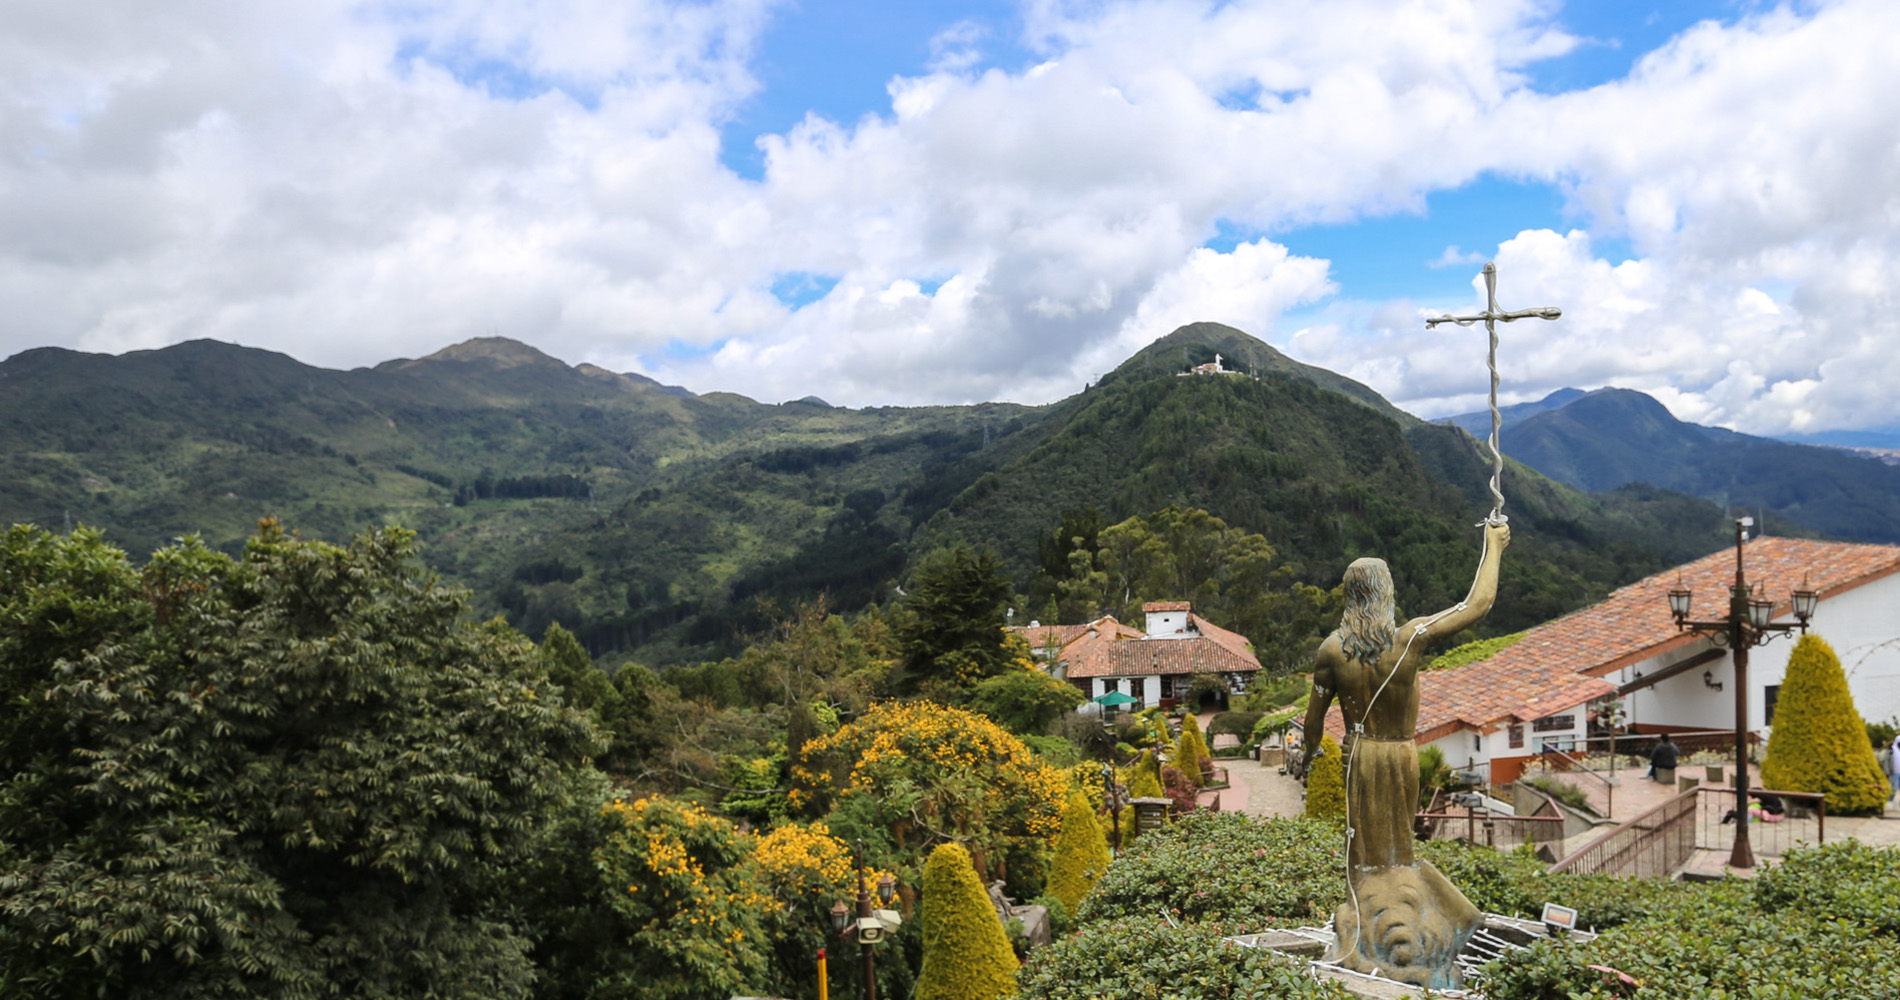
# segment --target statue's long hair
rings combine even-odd
[[[1392,578],[1385,562],[1377,558],[1366,557],[1355,560],[1346,570],[1342,581],[1346,605],[1339,630],[1342,651],[1348,658],[1370,664],[1375,662],[1393,645],[1396,628]]]

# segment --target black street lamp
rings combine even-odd
[[[1670,609],[1679,629],[1707,637],[1716,645],[1730,649],[1734,665],[1736,690],[1735,841],[1728,864],[1734,868],[1753,868],[1754,860],[1748,837],[1747,778],[1747,679],[1748,649],[1796,630],[1805,633],[1818,601],[1818,594],[1805,585],[1791,594],[1792,609],[1798,623],[1773,623],[1774,602],[1750,590],[1743,573],[1743,548],[1745,529],[1753,524],[1753,518],[1745,517],[1736,520],[1736,571],[1726,616],[1714,621],[1689,621],[1692,592],[1680,584],[1668,592]]]
[[[1110,814],[1113,832],[1113,856],[1118,856],[1121,848],[1121,837],[1119,829],[1119,820],[1112,765],[1104,764],[1102,774],[1104,783],[1105,803]]]
[[[862,839],[858,839],[853,856],[857,875],[856,920],[852,920],[852,912],[842,900],[837,902],[828,910],[834,930],[844,937],[855,936],[860,943],[866,1000],[877,1000],[873,945],[882,939],[888,922],[874,914],[864,876]],[[895,895],[896,879],[887,872],[877,880],[877,898],[884,907],[889,907]],[[895,915],[889,915],[889,920],[896,921]]]

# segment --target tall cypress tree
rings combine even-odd
[[[925,864],[921,922],[923,938],[923,961],[914,995],[915,1000],[995,1000],[1015,993],[1017,962],[995,910],[977,877],[968,851],[959,844],[947,843],[936,847]]]
[[[1864,723],[1854,704],[1842,667],[1830,645],[1811,633],[1801,637],[1789,659],[1762,768],[1762,781],[1768,788],[1825,793],[1828,812],[1850,814],[1876,814],[1881,812],[1890,792],[1867,738]]]
[[[1100,876],[1105,873],[1111,860],[1103,829],[1086,795],[1079,790],[1072,790],[1062,818],[1062,823],[1055,847],[1055,857],[1047,892],[1060,900],[1072,914]]]
[[[1343,819],[1345,815],[1345,792],[1343,780],[1342,754],[1339,745],[1329,734],[1321,738],[1324,755],[1312,763],[1308,774],[1305,807],[1306,816]]]

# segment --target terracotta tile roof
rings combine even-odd
[[[1191,603],[1184,601],[1173,601],[1171,602],[1149,602],[1142,605],[1143,613],[1156,612],[1191,611]]]
[[[1416,730],[1421,740],[1433,740],[1462,726],[1487,731],[1514,720],[1530,721],[1614,692],[1615,686],[1600,678],[1624,666],[1700,640],[1679,632],[1669,614],[1666,594],[1680,581],[1695,593],[1694,618],[1722,614],[1734,576],[1734,552],[1730,548],[1621,588],[1599,603],[1529,630],[1523,640],[1483,661],[1448,670],[1423,672],[1420,679],[1420,712]],[[1806,579],[1822,600],[1900,571],[1900,547],[1767,537],[1746,543],[1745,577],[1778,601],[1777,617],[1788,616],[1787,595]],[[1329,713],[1328,730],[1339,734],[1337,708]]]
[[[1039,625],[1035,627],[1008,627],[1008,631],[1021,635],[1030,643],[1032,650],[1039,652],[1048,646],[1052,634],[1061,650],[1078,640],[1088,638],[1091,631],[1106,635],[1141,637],[1144,633],[1137,629],[1120,623],[1111,615],[1105,615],[1091,622],[1072,625]]]
[[[1173,639],[1143,639],[1135,638],[1105,639],[1076,645],[1073,657],[1066,657],[1068,678],[1182,675],[1201,673],[1252,673],[1260,669],[1257,659],[1249,655],[1239,655],[1221,643],[1205,636]]]

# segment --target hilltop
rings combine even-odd
[[[192,531],[230,550],[268,513],[314,537],[337,538],[392,521],[418,531],[434,568],[473,589],[484,613],[503,612],[534,635],[557,619],[576,631],[595,654],[670,663],[732,649],[780,609],[823,592],[838,609],[887,600],[916,554],[958,541],[994,547],[1026,585],[1037,570],[1036,537],[1068,511],[1095,508],[1112,521],[1174,503],[1205,508],[1235,526],[1265,535],[1300,579],[1331,586],[1346,560],[1373,552],[1393,563],[1407,608],[1455,600],[1469,580],[1472,523],[1490,506],[1483,487],[1489,464],[1463,432],[1410,417],[1361,383],[1292,360],[1238,329],[1202,322],[1163,336],[1082,393],[1050,405],[832,408],[814,397],[773,406],[728,393],[694,394],[638,375],[564,363],[518,342],[488,337],[350,372],[316,368],[279,354],[204,340],[115,357],[52,349],[27,352],[0,365],[0,520],[94,524],[135,554]],[[1630,579],[1721,545],[1721,511],[1711,504],[1648,487],[1591,495],[1514,464],[1505,475],[1517,540],[1497,627],[1518,628],[1572,608]],[[1182,377],[1219,354],[1230,375]]]

